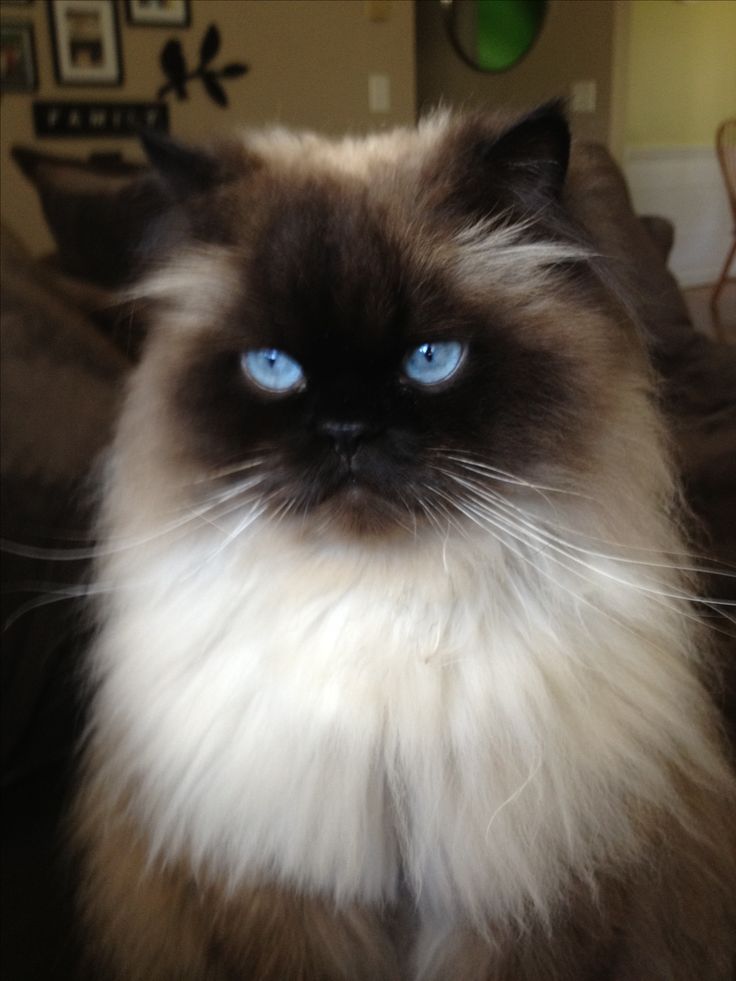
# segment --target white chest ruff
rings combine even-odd
[[[697,691],[681,665],[663,655],[646,596],[627,595],[630,623],[611,618],[605,606],[606,588],[589,587],[581,604],[554,570],[559,586],[520,567],[504,566],[499,551],[489,544],[487,557],[448,554],[376,555],[359,563],[342,554],[283,554],[255,544],[248,561],[179,566],[173,555],[148,559],[143,585],[115,603],[95,657],[102,682],[96,717],[118,746],[109,773],[134,779],[157,853],[185,853],[226,875],[233,882],[273,877],[346,900],[379,901],[393,897],[401,875],[427,907],[478,917],[519,914],[531,902],[543,910],[568,869],[581,874],[635,846],[629,802],[666,793],[652,775],[690,716]]]

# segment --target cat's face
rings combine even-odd
[[[482,491],[581,466],[594,433],[588,415],[603,410],[585,341],[572,347],[576,317],[596,321],[593,292],[578,268],[551,273],[572,251],[569,242],[540,240],[539,227],[519,231],[513,220],[494,219],[495,202],[486,215],[456,207],[456,190],[432,173],[437,158],[431,156],[420,184],[400,180],[400,161],[383,184],[348,175],[259,166],[199,194],[189,203],[193,238],[208,239],[210,260],[227,268],[227,287],[202,309],[194,329],[182,331],[165,390],[172,418],[181,419],[183,453],[206,473],[246,487],[269,512],[288,520],[328,522],[357,533],[414,530],[421,521],[443,527],[451,517],[470,517]],[[511,191],[504,192],[501,211],[516,203]]]

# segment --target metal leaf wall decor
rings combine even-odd
[[[207,29],[200,45],[198,65],[190,72],[187,67],[186,58],[179,39],[171,39],[164,45],[159,58],[161,67],[168,82],[158,89],[157,98],[162,99],[171,92],[175,92],[179,100],[188,99],[187,83],[198,78],[201,81],[208,96],[216,103],[224,108],[228,106],[228,97],[221,80],[239,78],[248,72],[250,66],[239,62],[228,63],[224,67],[216,69],[210,65],[220,50],[221,39],[219,30],[213,22]]]

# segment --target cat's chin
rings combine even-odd
[[[368,486],[355,482],[349,482],[342,486],[321,502],[317,509],[316,524],[324,522],[344,535],[365,537],[372,536],[382,537],[406,534],[415,530],[417,519],[403,507],[399,506]]]

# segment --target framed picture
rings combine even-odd
[[[128,23],[133,26],[187,27],[190,23],[190,7],[189,0],[126,0],[126,10]]]
[[[48,6],[56,79],[60,85],[99,86],[118,86],[123,82],[117,21],[113,0],[49,0]]]
[[[0,27],[0,92],[5,93],[19,93],[35,91],[37,84],[36,64],[32,24],[28,23],[19,23],[3,21]]]

